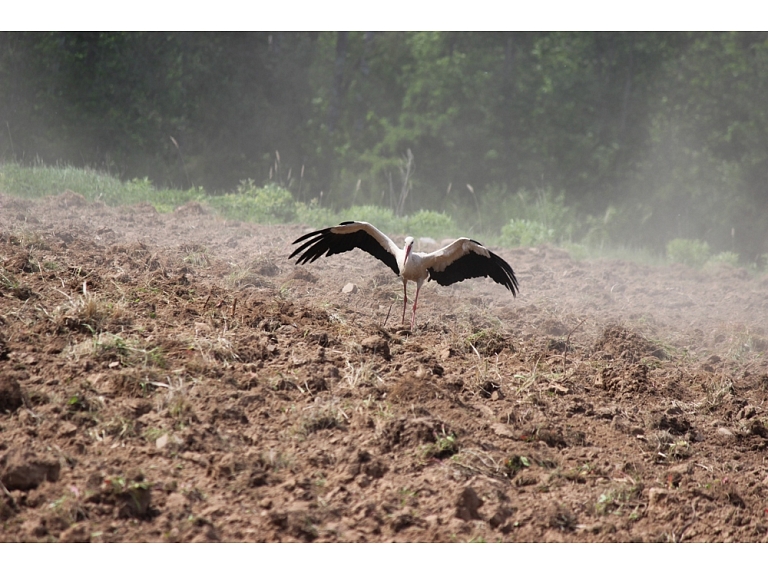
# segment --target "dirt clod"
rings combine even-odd
[[[456,503],[456,517],[465,521],[480,520],[481,518],[478,510],[483,504],[483,502],[472,487],[465,487],[460,490]]]
[[[89,528],[87,524],[79,523],[68,528],[61,533],[58,540],[63,543],[85,543],[90,542],[91,538]]]
[[[391,356],[389,345],[386,339],[378,335],[374,335],[366,338],[361,341],[361,345],[364,349],[369,350],[380,355],[388,360]]]
[[[59,462],[46,456],[40,456],[30,451],[19,449],[12,449],[0,458],[0,480],[7,489],[27,491],[36,488],[46,481],[54,482],[58,480],[61,469]]]
[[[16,378],[12,373],[0,371],[0,412],[6,411],[10,412],[14,412],[23,405],[23,398],[21,388]]]

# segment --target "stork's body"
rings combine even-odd
[[[416,287],[411,322],[411,330],[414,326],[419,292],[427,278],[445,286],[471,278],[488,276],[511,291],[514,297],[518,290],[517,280],[511,267],[507,262],[474,240],[462,237],[441,249],[431,253],[412,252],[414,240],[411,236],[405,238],[404,248],[400,249],[391,239],[367,222],[344,222],[339,225],[309,233],[295,240],[294,244],[304,242],[288,258],[299,255],[296,264],[302,264],[314,261],[323,255],[330,256],[357,248],[367,252],[388,265],[403,281],[404,291],[403,324],[407,305],[407,281],[416,282]]]
[[[413,305],[411,323],[411,331],[415,323],[415,317],[419,292],[424,282],[429,276],[429,272],[423,260],[425,254],[411,251],[415,239],[409,236],[405,240],[405,246],[403,251],[401,249],[403,262],[398,257],[398,261],[400,272],[399,276],[403,279],[404,299],[404,303],[402,319],[402,323],[404,323],[407,304],[407,282],[412,281],[416,283],[416,291]]]

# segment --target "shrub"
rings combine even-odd
[[[341,223],[337,215],[329,209],[320,207],[316,198],[311,200],[309,204],[301,202],[296,202],[296,220],[301,223],[317,228],[329,227]]]
[[[531,246],[554,241],[554,230],[537,221],[513,219],[503,227],[500,240],[501,245],[508,247],[527,246]]]
[[[733,252],[727,251],[723,251],[711,256],[707,262],[708,265],[711,264],[725,263],[735,267],[739,265],[739,254]]]
[[[676,238],[667,243],[666,250],[668,259],[673,262],[680,263],[693,267],[702,267],[709,259],[710,248],[707,242],[699,240]]]
[[[416,237],[428,236],[437,239],[454,236],[456,233],[456,226],[452,217],[446,214],[427,210],[420,210],[407,218],[407,224],[408,232]]]
[[[237,193],[208,197],[206,201],[224,217],[260,223],[287,223],[295,220],[297,213],[296,204],[290,192],[276,184],[271,183],[261,188],[257,188],[252,179],[241,181],[237,188]]]
[[[199,199],[203,192],[202,189],[181,190],[157,189],[148,178],[137,178],[124,182],[108,174],[94,170],[61,165],[51,166],[39,165],[25,166],[14,163],[0,164],[0,190],[6,193],[28,198],[37,198],[61,194],[68,189],[80,194],[89,201],[99,200],[111,206],[149,202],[160,211],[168,211],[191,200]]]
[[[373,225],[387,235],[400,234],[405,233],[404,218],[398,218],[391,209],[373,205],[364,205],[362,206],[353,206],[344,210],[339,213],[339,222],[344,221],[364,221]]]
[[[483,214],[483,220],[481,224],[484,229],[499,229],[512,220],[520,221],[537,222],[551,231],[551,237],[542,241],[551,241],[558,242],[571,239],[572,235],[579,231],[581,223],[575,211],[565,204],[565,197],[563,193],[555,194],[553,190],[549,188],[531,191],[522,189],[515,193],[511,193],[505,186],[489,186],[484,192],[480,201],[480,209]]]

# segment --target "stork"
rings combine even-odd
[[[346,252],[358,248],[372,255],[384,263],[402,278],[404,289],[404,303],[402,320],[404,324],[407,304],[407,281],[416,282],[416,289],[410,327],[414,328],[419,291],[426,279],[433,280],[444,287],[470,278],[489,277],[509,290],[515,297],[519,290],[517,280],[511,267],[507,262],[476,241],[468,238],[459,238],[444,248],[430,253],[413,252],[414,237],[405,237],[404,249],[400,249],[393,241],[370,223],[358,221],[347,221],[335,226],[311,232],[295,240],[293,244],[301,244],[288,258],[298,257],[296,265],[313,262],[323,255],[329,256]]]

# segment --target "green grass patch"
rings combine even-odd
[[[694,239],[690,239],[676,238],[667,243],[666,248],[667,257],[671,262],[684,264],[691,267],[700,268],[709,260],[710,254],[710,249],[707,242]]]
[[[548,243],[553,243],[555,238],[555,230],[538,221],[515,219],[511,219],[502,229],[499,241],[500,245],[508,247],[533,246]]]
[[[260,188],[255,186],[253,180],[247,179],[238,185],[236,193],[206,197],[205,201],[221,215],[226,218],[265,224],[280,223],[287,223],[296,221],[297,214],[296,203],[289,191],[277,185],[272,183]]]
[[[80,194],[88,201],[101,201],[111,206],[149,202],[159,211],[168,211],[191,200],[200,199],[202,190],[183,190],[156,189],[147,178],[123,182],[112,176],[99,171],[68,166],[24,166],[14,163],[0,164],[0,191],[7,194],[32,199],[58,195],[67,190]]]
[[[352,206],[337,212],[313,200],[308,203],[296,201],[290,191],[273,182],[258,187],[252,179],[242,181],[233,192],[209,196],[201,187],[188,190],[157,189],[147,177],[124,182],[101,171],[65,166],[25,166],[15,163],[0,164],[0,192],[29,199],[35,199],[62,194],[67,190],[80,194],[88,201],[101,201],[110,206],[127,205],[147,202],[161,212],[167,212],[190,201],[203,202],[224,218],[263,224],[279,224],[297,222],[317,228],[329,227],[344,221],[368,221],[389,236],[411,235],[416,238],[429,237],[438,240],[451,237],[470,236],[490,246],[515,247],[548,244],[563,247],[576,259],[620,259],[647,265],[663,265],[674,261],[697,268],[739,264],[739,254],[726,251],[711,255],[709,245],[701,240],[676,238],[666,244],[666,254],[659,254],[645,248],[616,246],[616,237],[629,213],[612,207],[601,217],[580,214],[576,209],[565,204],[563,193],[556,194],[550,189],[512,192],[503,187],[490,187],[477,199],[474,208],[454,208],[453,214],[423,209],[399,218],[390,208],[374,205]],[[768,253],[751,263],[753,271],[764,271],[768,266]],[[199,259],[190,262],[196,265],[207,265],[205,254],[199,254]],[[3,277],[0,282],[7,287],[13,278]]]

